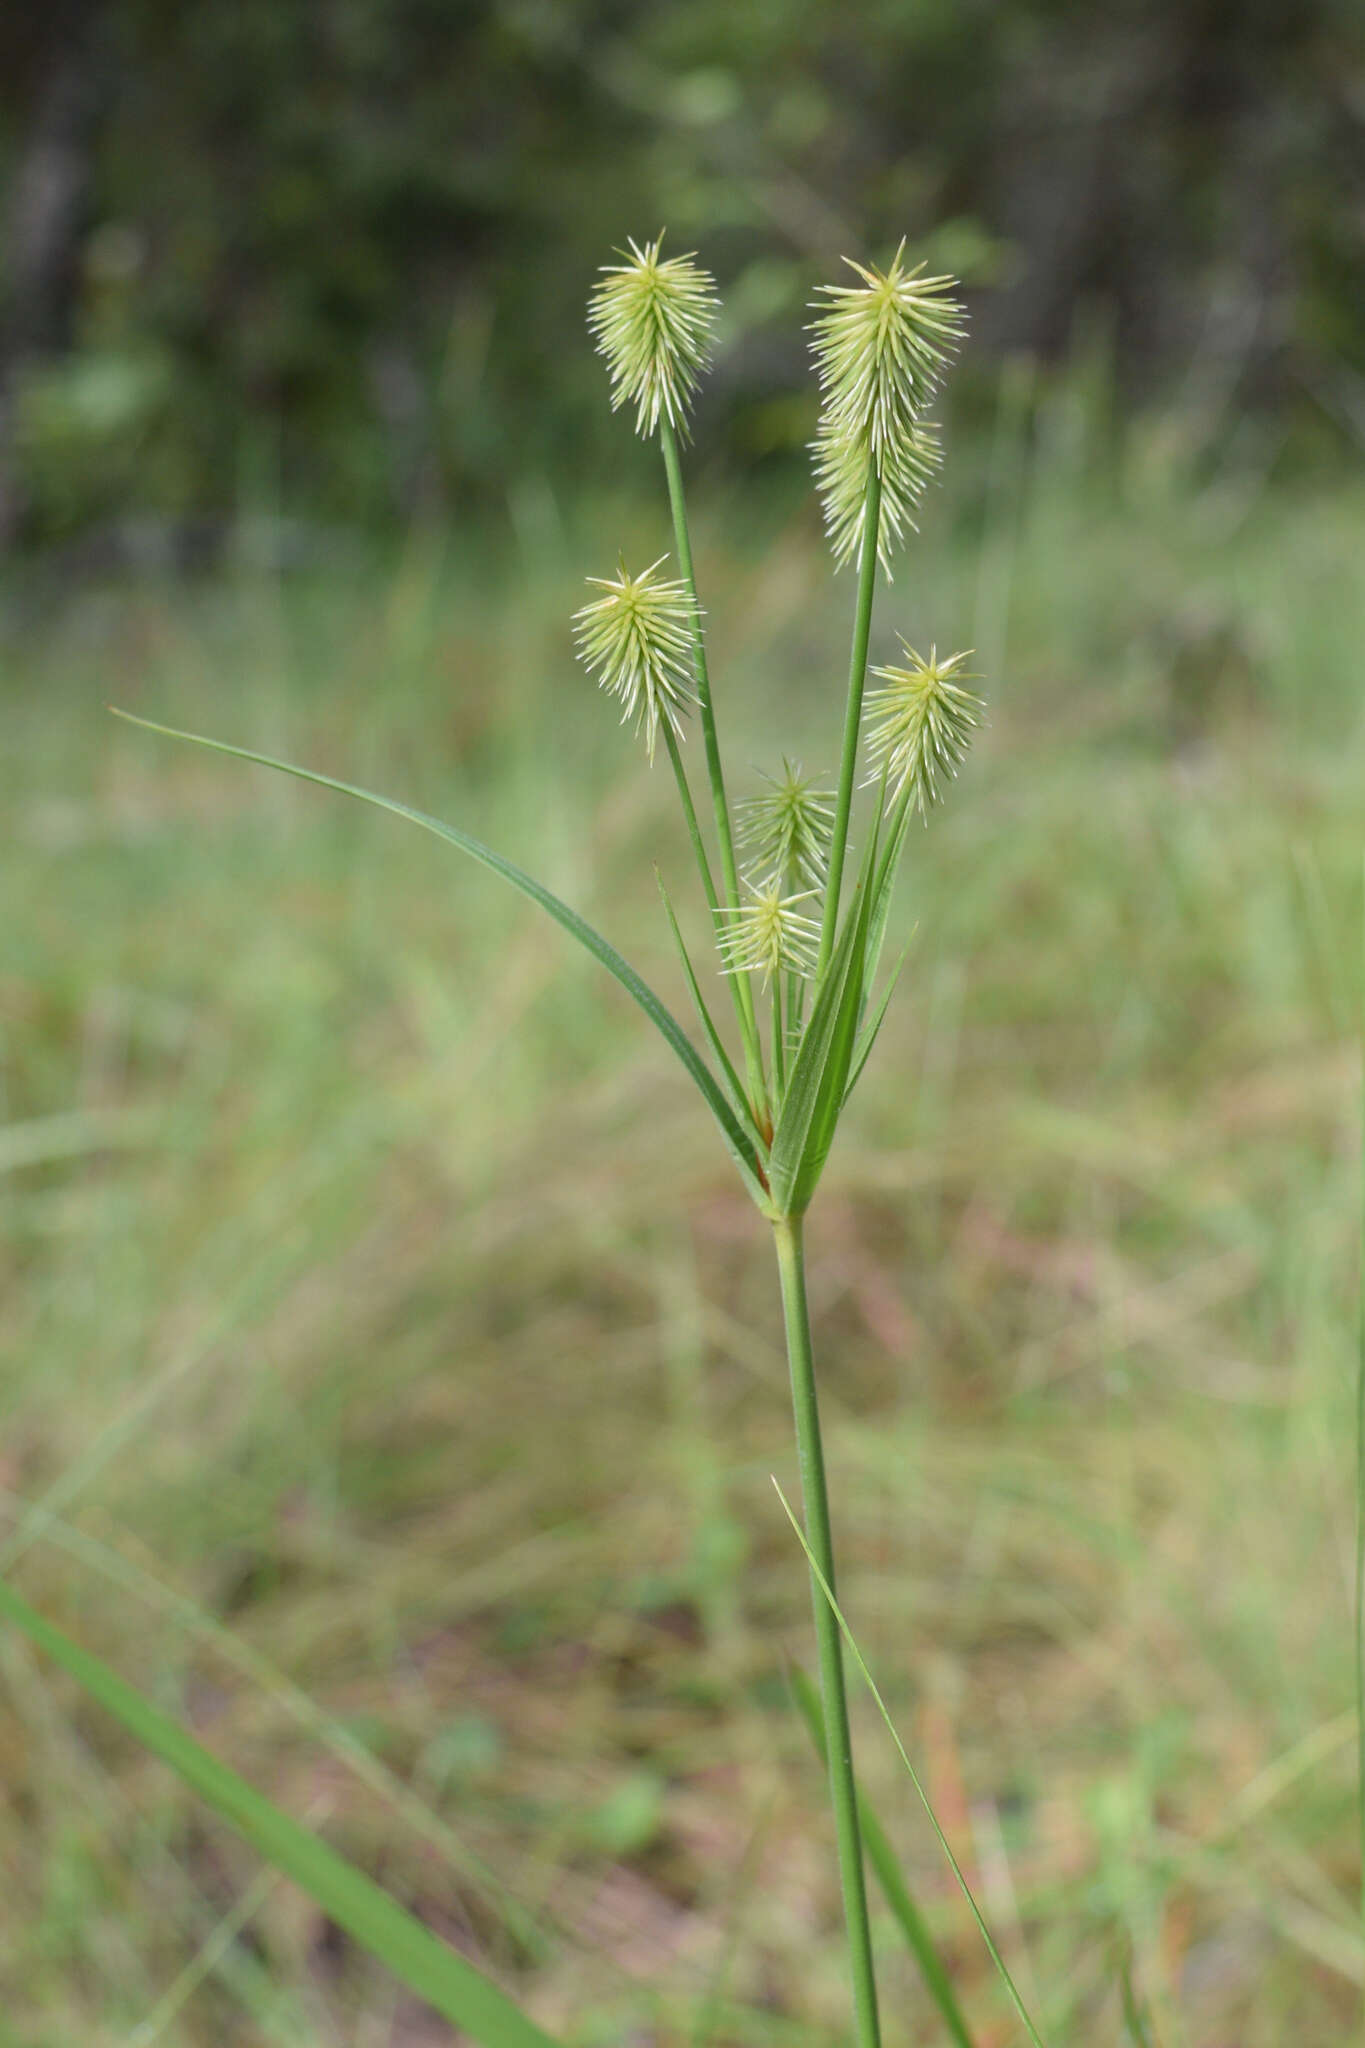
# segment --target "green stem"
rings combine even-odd
[[[840,775],[815,980],[818,989],[834,946],[856,767],[878,556],[877,544],[880,525],[881,479],[874,459],[869,465],[864,511],[863,536],[853,634]]]
[[[1357,1716],[1357,1820],[1362,1867],[1361,1886],[1361,1916],[1365,1925],[1365,1120],[1361,1131],[1361,1262],[1358,1309],[1358,1349],[1356,1387],[1356,1533],[1354,1622],[1355,1682]],[[1363,949],[1360,971],[1360,1030],[1363,1085],[1365,1081],[1365,953]],[[1362,946],[1365,950],[1365,927],[1363,923]],[[1361,1117],[1365,1119],[1365,1093]]]
[[[854,2000],[857,2048],[880,2048],[880,2032],[839,1623],[818,1581],[812,1573],[812,1592],[832,1804],[834,1811],[848,1953]],[[778,1219],[774,1233],[782,1293],[807,1538],[813,1557],[832,1595],[835,1591],[833,1548],[806,1293],[802,1218]]]
[[[690,838],[707,901],[714,920],[718,909],[718,898],[696,815],[682,759],[678,738],[666,717],[660,721],[664,733]]]
[[[701,612],[696,586],[677,441],[673,428],[665,417],[660,423],[660,441],[666,473],[678,563],[692,602],[692,630],[698,698],[726,904],[732,913],[738,910],[740,899],[734,848],[712,702]],[[767,1091],[751,984],[748,974],[741,971],[730,976],[744,1046],[748,1082],[756,1114],[761,1120],[767,1107]]]
[[[772,978],[771,1046],[772,1068],[775,1093],[775,1106],[778,1110],[786,1088],[786,1054],[781,969],[774,971]]]

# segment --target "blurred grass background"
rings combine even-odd
[[[0,20],[0,844],[0,1571],[586,2047],[832,2048],[845,2021],[829,1821],[784,1676],[810,1650],[804,1567],[768,1480],[794,1481],[779,1311],[766,1242],[680,1077],[609,980],[504,889],[391,819],[113,723],[106,702],[288,756],[451,817],[532,870],[602,927],[686,1013],[649,863],[685,895],[687,855],[668,791],[572,661],[567,617],[622,543],[636,567],[669,546],[659,478],[606,396],[580,323],[593,268],[630,232],[702,249],[729,307],[690,467],[719,711],[736,796],[784,752],[833,768],[853,588],[830,577],[806,478],[814,400],[800,329],[812,285],[901,237],[966,280],[973,341],[945,399],[949,468],[875,621],[874,648],[974,645],[991,721],[943,812],[912,843],[899,915],[916,933],[901,993],[831,1163],[809,1236],[846,1607],[1028,1999],[1055,2043],[1260,2048],[1346,2039],[1364,1986],[1351,1700],[1365,526],[1359,10],[1036,0],[979,8],[421,0],[59,0]],[[422,2047],[446,2036],[15,1641],[0,1636],[0,2048]],[[1015,2039],[996,1984],[882,1731],[859,1704],[864,1777],[944,1945],[984,2048]],[[931,2008],[882,1916],[889,2043],[936,2042]]]

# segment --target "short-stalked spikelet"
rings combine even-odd
[[[981,718],[982,700],[961,685],[968,679],[961,667],[971,650],[939,659],[933,646],[927,661],[902,639],[906,664],[873,669],[883,686],[868,693],[866,745],[872,772],[867,781],[880,781],[884,772],[890,789],[897,794],[909,787],[913,801],[924,815],[939,795],[939,777],[954,777]]]
[[[655,577],[666,557],[662,557],[635,577],[629,574],[622,559],[615,579],[588,578],[588,585],[605,593],[576,612],[573,622],[579,657],[605,690],[622,699],[622,721],[634,718],[637,729],[644,724],[648,756],[652,764],[660,720],[664,717],[680,737],[685,707],[696,700],[693,685],[693,604],[684,583]]]
[[[891,544],[901,539],[923,490],[941,464],[937,430],[923,415],[965,329],[964,309],[951,296],[953,278],[924,276],[922,265],[906,269],[903,243],[886,272],[849,262],[862,284],[819,287],[825,301],[811,327],[823,402],[813,450],[826,527],[838,562],[861,558],[869,464],[875,458],[882,485],[877,547],[885,567]]]
[[[766,981],[779,972],[792,971],[804,977],[814,973],[820,925],[793,907],[815,894],[812,890],[782,897],[780,881],[774,879],[759,884],[746,880],[744,885],[749,900],[732,909],[720,909],[718,939],[727,973],[759,972]]]
[[[739,806],[740,838],[757,871],[780,884],[799,880],[819,889],[825,879],[835,811],[833,795],[814,786],[814,778],[805,776],[800,765],[784,759],[782,777],[765,777],[770,790]]]
[[[632,400],[637,408],[636,431],[651,436],[663,418],[678,432],[686,432],[688,408],[699,376],[709,363],[711,332],[719,305],[712,278],[690,255],[661,260],[662,235],[642,248],[630,239],[628,259],[618,266],[606,266],[589,302],[588,325],[611,374],[613,410]]]

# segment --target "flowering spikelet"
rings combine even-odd
[[[722,908],[716,915],[723,921],[717,935],[727,973],[761,972],[765,983],[778,972],[789,971],[808,977],[816,966],[819,923],[795,910],[793,906],[815,894],[810,890],[782,897],[780,880],[773,879],[757,884],[746,879],[744,885],[750,900],[733,909]]]
[[[922,418],[965,328],[963,309],[949,294],[955,279],[923,276],[923,265],[906,269],[903,242],[885,273],[847,260],[862,281],[861,285],[819,287],[826,300],[811,328],[823,402],[814,450],[817,483],[837,563],[860,557],[863,540],[864,502],[870,461],[876,461],[881,480],[882,495],[877,546],[885,567],[891,541],[900,539],[920,496],[942,461],[935,427]]]
[[[683,708],[696,700],[692,679],[692,601],[684,583],[654,577],[666,557],[662,557],[633,578],[620,559],[616,579],[588,578],[589,585],[607,594],[581,607],[572,619],[579,657],[608,692],[622,698],[622,722],[634,717],[637,729],[644,724],[649,761],[653,760],[660,718],[664,717],[681,737]]]
[[[981,698],[960,686],[967,678],[960,668],[970,650],[938,660],[935,646],[926,660],[901,639],[908,665],[877,668],[871,672],[885,684],[867,697],[867,752],[874,771],[867,781],[879,781],[884,770],[889,785],[898,794],[909,786],[922,815],[937,798],[939,775],[954,776],[980,720]]]
[[[655,433],[662,415],[677,432],[686,432],[686,413],[700,373],[709,364],[711,331],[719,304],[712,277],[688,255],[661,261],[662,234],[643,248],[629,240],[629,261],[605,267],[589,301],[588,324],[598,351],[606,360],[611,374],[613,410],[632,399],[637,407],[636,431],[643,436]]]
[[[817,888],[824,883],[833,826],[835,804],[829,793],[814,787],[813,778],[804,776],[800,763],[794,765],[784,758],[782,778],[765,776],[770,791],[739,806],[740,839],[762,873],[775,882],[802,880]]]

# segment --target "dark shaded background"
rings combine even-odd
[[[582,345],[583,297],[610,247],[665,223],[678,250],[700,245],[727,292],[728,324],[705,440],[743,464],[785,459],[810,431],[809,377],[798,337],[802,303],[843,254],[879,253],[901,235],[968,282],[975,329],[965,388],[1003,350],[1056,361],[1083,343],[1101,349],[1128,404],[1196,390],[1215,421],[1274,406],[1359,432],[1365,413],[1365,14],[1355,0],[929,1],[835,9],[825,0],[700,0],[667,8],[625,0],[71,0],[6,12],[0,27],[0,141],[5,177],[0,523],[6,540],[48,540],[136,514],[209,534],[246,501],[323,519],[379,523],[423,509],[501,508],[509,479],[535,472],[555,485],[620,468],[623,440],[604,417],[600,375]]]

